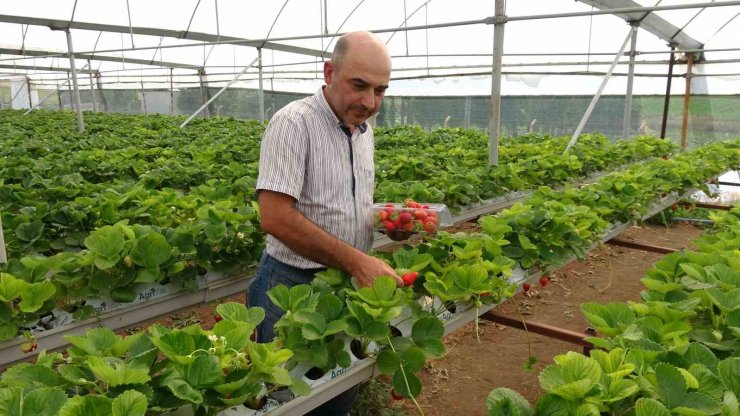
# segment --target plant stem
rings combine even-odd
[[[527,340],[528,352],[529,357],[533,357],[531,343],[527,326],[525,320],[518,304],[516,301],[514,296],[510,298],[514,307],[522,322],[525,331],[525,335]]]
[[[607,251],[606,255],[609,268],[609,281],[606,286],[599,290],[600,293],[602,293],[611,286],[613,279],[613,268],[611,262],[611,257]]]
[[[425,415],[419,404],[411,392],[410,387],[402,361],[402,360],[399,354],[399,363],[401,371],[402,376],[403,376],[407,391],[408,391],[410,399],[411,399],[417,408],[417,409],[422,416]],[[388,341],[391,349],[394,353],[398,354],[395,349],[389,336],[387,336]]]
[[[481,343],[479,335],[479,309],[480,308],[476,307],[475,327],[476,338],[479,344],[480,343]]]

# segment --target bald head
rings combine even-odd
[[[358,53],[369,54],[377,59],[381,59],[387,62],[389,70],[391,60],[390,55],[384,43],[373,33],[364,31],[351,32],[341,36],[337,42],[333,51],[331,60],[336,70],[338,70],[347,58],[354,53]]]

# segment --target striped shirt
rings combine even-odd
[[[265,131],[261,144],[257,190],[269,190],[289,195],[296,199],[295,207],[309,220],[333,236],[365,252],[371,248],[373,239],[372,222],[370,208],[373,201],[374,177],[374,136],[371,128],[365,123],[359,126],[349,138],[349,133],[331,109],[323,94],[323,87],[315,95],[290,103],[274,114]],[[279,261],[302,269],[317,268],[325,266],[297,254],[273,236],[267,235],[266,252]]]

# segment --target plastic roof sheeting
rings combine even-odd
[[[281,51],[267,45],[263,51],[264,75],[270,89],[312,93],[322,82],[320,51],[332,51],[332,37],[287,40],[283,38],[360,30],[388,29],[401,27],[407,15],[409,26],[481,20],[493,15],[494,2],[479,0],[458,1],[446,0],[335,0],[251,2],[240,0],[127,0],[101,1],[81,0],[30,0],[23,2],[4,2],[0,8],[0,16],[23,16],[129,28],[129,12],[132,27],[163,29],[183,34],[211,34],[210,38],[271,39]],[[505,26],[502,94],[593,94],[631,27],[623,20],[611,15],[509,21]],[[256,48],[233,44],[203,45],[197,40],[113,32],[71,29],[75,52],[106,56],[106,61],[92,60],[92,70],[99,71],[104,88],[170,88],[170,68],[131,62],[163,61],[177,67],[172,69],[175,87],[198,85],[197,68],[204,67],[209,86],[223,85],[257,57]],[[490,95],[491,52],[493,47],[493,25],[479,24],[381,34],[395,59],[390,94],[429,95]],[[13,49],[64,53],[68,50],[64,33],[42,26],[0,23],[0,62],[0,79],[28,74],[34,84],[51,88],[68,77],[65,73],[43,70],[70,67],[66,56],[21,58]],[[720,7],[653,12],[710,50],[740,48],[740,5]],[[669,48],[664,40],[642,29],[638,34],[635,94],[664,94]],[[703,54],[707,62],[696,66],[697,78],[703,78],[704,91],[713,94],[740,94],[740,51],[725,50]],[[508,2],[506,13],[509,17],[591,11],[591,5],[570,0],[525,0]],[[618,76],[607,84],[606,94],[625,94],[626,77]],[[257,68],[252,69],[242,76],[236,86],[257,87]],[[689,0],[635,1],[644,6],[704,3]],[[316,52],[313,56],[286,52],[284,46],[293,46]],[[621,63],[614,73],[626,75],[628,66]],[[674,82],[674,93],[683,93],[683,82]],[[684,74],[686,65],[677,65],[674,74]],[[444,54],[478,54],[474,56],[436,56]],[[624,4],[622,0],[611,2],[603,0],[597,3]],[[77,68],[84,66],[85,60],[77,60]],[[132,48],[153,47],[145,50],[123,50]],[[196,46],[170,48],[184,44]]]

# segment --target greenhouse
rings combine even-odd
[[[0,415],[450,415],[740,415],[740,364],[740,1],[662,0],[465,0],[332,0],[247,3],[233,0],[152,1],[28,0],[2,3],[0,16]]]

